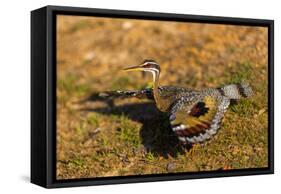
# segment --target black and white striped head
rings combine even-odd
[[[139,65],[130,67],[123,69],[126,71],[145,71],[153,73],[154,77],[155,75],[159,75],[160,71],[160,66],[153,60],[144,60],[144,62]]]

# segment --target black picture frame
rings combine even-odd
[[[200,178],[223,177],[248,175],[269,174],[274,173],[274,92],[273,86],[274,56],[274,20],[269,20],[253,19],[192,15],[130,11],[84,8],[53,6],[47,6],[31,12],[31,182],[38,185],[48,188],[94,185],[109,184],[132,183],[138,182],[159,181],[191,179]],[[152,20],[178,21],[189,22],[238,25],[257,26],[268,27],[268,79],[269,83],[268,88],[269,125],[268,146],[268,168],[246,169],[225,171],[199,172],[190,172],[175,174],[164,174],[135,176],[113,177],[91,178],[84,179],[56,180],[56,14],[87,16],[96,16],[120,18],[128,18]]]

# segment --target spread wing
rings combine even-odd
[[[136,90],[118,91],[107,91],[99,93],[99,95],[101,98],[108,99],[125,98],[134,97],[141,99],[145,99],[154,100],[152,89],[148,88],[149,89]]]
[[[123,99],[126,98],[135,97],[141,99],[143,99],[154,100],[153,91],[153,89],[151,88],[145,88],[147,89],[135,90],[115,91],[106,91],[99,93],[99,97],[103,99],[115,99],[119,98]],[[192,91],[190,90],[185,88],[170,86],[159,86],[159,91],[163,97],[173,97],[176,99],[180,96],[186,93]]]
[[[173,130],[176,134],[181,142],[185,143],[199,143],[209,139],[216,133],[220,126],[221,119],[222,119],[225,112],[230,102],[228,98],[225,97],[215,98],[211,96],[206,96],[201,99],[194,102],[190,102],[190,100],[182,98],[172,107],[170,114],[170,123]]]

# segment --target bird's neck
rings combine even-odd
[[[163,111],[162,108],[163,110],[162,105],[162,99],[159,93],[159,77],[160,73],[158,72],[154,72],[156,71],[152,72],[153,74],[153,94],[156,104],[157,108],[161,111]]]

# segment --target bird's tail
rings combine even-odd
[[[224,86],[220,88],[219,89],[223,95],[231,99],[237,100],[241,98],[242,97],[246,98],[251,96],[253,95],[253,91],[249,83],[245,82],[243,82],[236,84],[232,84]]]
[[[153,100],[153,94],[152,89],[144,89],[142,90],[136,90],[118,91],[107,91],[99,93],[99,96],[103,98],[109,99],[122,98],[135,97],[141,99],[149,99]]]

